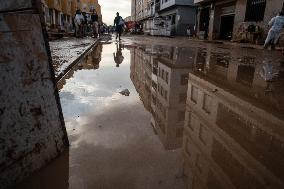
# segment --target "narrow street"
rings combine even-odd
[[[0,189],[284,189],[284,0],[119,0],[0,0],[0,166]]]
[[[283,136],[284,111],[283,60],[281,53],[227,45],[162,38],[156,39],[154,43],[151,37],[125,37],[121,43],[110,41],[102,41],[97,45],[58,82],[64,117],[71,146],[68,151],[41,171],[35,174],[15,188],[62,188],[77,189],[98,188],[109,189],[113,188],[158,189],[185,189],[196,179],[196,186],[200,186],[199,179],[208,184],[212,183],[219,188],[241,188],[254,180],[249,188],[262,187],[282,188],[283,170],[283,154],[267,153],[271,147],[279,150],[275,150],[283,153],[283,145],[278,147],[274,140],[280,140]],[[170,40],[173,46],[165,46],[165,39]],[[234,180],[233,174],[239,174],[238,181]],[[212,176],[202,177],[203,172]],[[251,162],[249,166],[245,166],[247,162]],[[249,178],[242,177],[245,173]],[[231,130],[226,126],[230,124]]]

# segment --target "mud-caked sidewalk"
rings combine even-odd
[[[96,44],[97,41],[98,40],[90,37],[85,37],[87,38],[66,38],[49,42],[51,53],[53,66],[54,68],[56,78],[59,79],[60,76],[67,72],[69,68],[83,56],[90,49]]]

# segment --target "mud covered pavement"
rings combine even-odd
[[[212,44],[169,39],[166,43],[163,39],[139,38],[126,38],[119,44],[112,41],[102,42],[97,46],[63,78],[58,83],[63,111],[71,146],[69,151],[41,171],[20,184],[18,188],[59,188],[146,189],[225,188],[264,188],[284,188],[284,96],[283,57],[280,53],[220,44]],[[120,92],[130,92],[125,95]]]
[[[57,78],[59,76],[58,75],[66,70],[70,64],[71,64],[79,57],[89,48],[95,43],[94,39],[90,37],[86,38],[66,38],[49,42],[54,68],[55,74]]]

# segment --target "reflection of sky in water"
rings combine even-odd
[[[100,63],[100,68],[97,70],[78,70],[74,73],[73,77],[67,80],[66,84],[63,88],[60,93],[61,101],[65,119],[68,120],[90,111],[97,111],[99,110],[117,103],[119,101],[123,101],[127,100],[129,102],[134,100],[135,101],[138,99],[136,94],[135,89],[130,79],[130,52],[127,50],[123,50],[124,61],[118,69],[113,59],[113,54],[116,50],[115,45],[103,45],[102,60]],[[128,98],[117,93],[126,88],[130,90],[131,94]]]

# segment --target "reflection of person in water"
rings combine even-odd
[[[94,49],[92,54],[93,62],[94,65],[98,65],[96,66],[98,67],[101,60],[102,49],[103,47],[101,43],[98,43],[98,44]]]
[[[118,43],[116,45],[116,53],[113,53],[114,57],[114,60],[116,64],[116,67],[120,67],[118,66],[123,62],[124,58],[122,54],[122,50],[121,45],[122,44]]]

